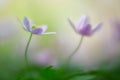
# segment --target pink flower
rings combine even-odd
[[[48,50],[44,50],[46,51],[43,51],[39,53],[36,55],[34,55],[33,59],[35,59],[33,60],[39,64],[44,65],[49,65],[56,66],[57,64],[57,60],[55,56],[56,55],[54,55]]]
[[[73,27],[74,31],[78,33],[79,34],[80,34],[84,36],[90,36],[95,33],[95,32],[101,28],[102,24],[103,23],[98,23],[94,29],[91,29],[91,24],[90,24],[87,16],[86,15],[82,15],[82,16],[78,22],[76,23],[78,24],[74,24],[71,20],[72,19],[68,19],[69,22],[72,27]]]

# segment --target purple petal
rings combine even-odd
[[[101,23],[97,24],[97,25],[91,32],[91,34],[95,33],[97,31],[102,27],[103,23]]]
[[[27,17],[24,17],[24,28],[29,31],[31,31],[30,27],[30,23]]]
[[[34,28],[32,31],[33,34],[38,34],[36,35],[42,34],[42,31],[44,31],[40,28]]]
[[[69,23],[76,32],[76,28],[74,24],[69,17],[68,20]]]
[[[76,25],[78,31],[83,28],[86,24],[90,24],[89,23],[87,15],[82,15],[82,16]]]
[[[85,24],[83,28],[79,30],[79,33],[82,35],[86,35],[86,36],[90,35],[91,29],[91,25],[90,24],[86,24],[86,26]]]

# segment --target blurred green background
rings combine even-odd
[[[24,52],[27,41],[30,34],[24,30],[17,20],[17,16],[23,23],[23,17],[26,16],[31,19],[35,24],[40,25],[44,25],[44,24],[48,26],[48,31],[58,32],[57,33],[56,35],[52,35],[40,36],[34,35],[31,42],[29,50],[29,57],[30,61],[31,61],[35,60],[35,56],[45,51],[47,51],[53,55],[58,61],[61,60],[66,60],[66,59],[75,48],[79,41],[80,35],[76,34],[68,23],[67,18],[71,17],[75,23],[79,19],[82,14],[86,14],[90,17],[90,21],[94,28],[95,25],[99,22],[104,22],[104,25],[100,31],[99,31],[91,37],[86,37],[84,40],[80,51],[75,55],[74,60],[75,63],[79,63],[88,68],[89,66],[89,68],[94,65],[95,65],[100,61],[104,59],[110,60],[115,58],[117,54],[106,54],[108,53],[103,50],[105,49],[103,46],[109,45],[104,43],[108,42],[111,38],[112,30],[109,20],[113,18],[114,17],[120,17],[120,9],[119,11],[120,5],[119,6],[120,0],[0,0],[0,74],[1,78],[9,78],[9,75],[6,77],[6,74],[9,74],[13,71],[19,68],[20,67],[24,66]]]

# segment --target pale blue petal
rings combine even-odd
[[[24,27],[27,31],[31,31],[30,23],[27,17],[24,17]]]

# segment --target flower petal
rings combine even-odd
[[[17,16],[17,20],[23,28],[24,30],[28,31],[24,25],[23,24]]]
[[[91,34],[95,33],[96,31],[100,29],[103,25],[102,21],[101,23],[97,24],[95,28],[91,31]]]
[[[52,34],[56,34],[56,32],[47,32],[43,33],[43,35]]]
[[[42,31],[43,34],[47,29],[47,26],[45,25],[41,27]]]
[[[30,23],[27,17],[24,17],[24,28],[28,30],[29,31],[31,31],[30,24]]]
[[[42,34],[43,30],[40,28],[34,28],[32,31],[33,34],[38,34],[36,35]]]
[[[68,21],[69,23],[76,32],[76,27],[70,18],[68,18]]]
[[[30,30],[32,26],[35,25],[32,21],[31,19],[27,19],[29,20],[30,28]]]
[[[87,25],[83,25],[85,26],[81,29],[79,31],[80,34],[83,35],[89,36],[91,31],[91,25],[89,24],[85,24]]]
[[[82,16],[76,25],[78,31],[84,27],[84,25],[89,24],[89,23],[87,15],[82,15]]]

